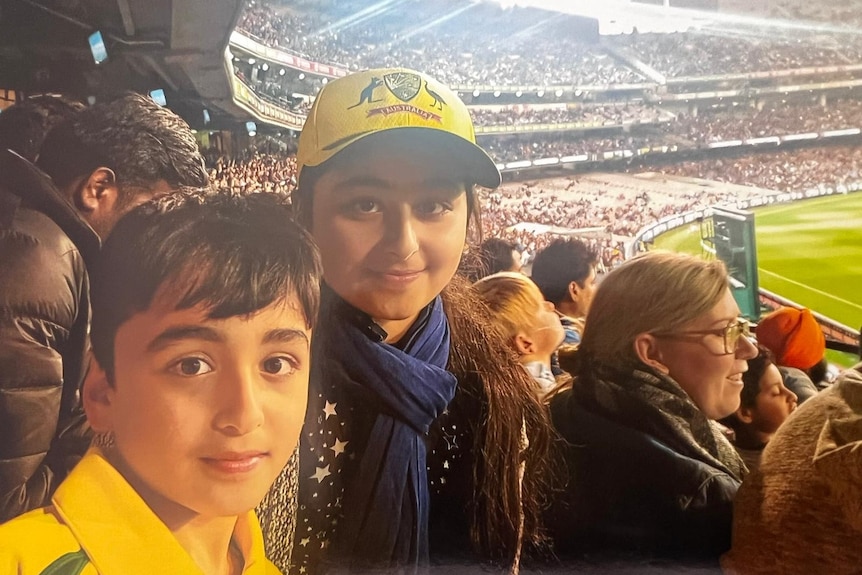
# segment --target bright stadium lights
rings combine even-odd
[[[515,93],[515,96],[518,98],[520,98],[523,94],[521,90],[517,90]]]
[[[299,80],[303,80],[307,77],[306,76],[304,73],[300,73],[298,77]]]
[[[537,97],[541,98],[544,97],[545,93],[545,91],[543,90],[539,90],[537,93]]]
[[[268,63],[263,63],[261,67],[261,69],[265,72],[269,70],[269,66]]]
[[[495,90],[493,94],[495,98],[496,98],[500,97],[501,93],[501,91],[499,90]]]
[[[557,89],[555,92],[555,96],[558,98],[562,97],[563,93],[563,90],[561,89]]]
[[[279,71],[279,76],[284,76],[286,72],[287,71],[283,68],[282,67]]]
[[[250,65],[254,65],[256,63],[256,59],[252,58],[249,58],[248,60],[248,64]]]
[[[480,94],[481,93],[480,90],[476,89],[473,92],[473,97],[478,97]]]

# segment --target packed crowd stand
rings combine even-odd
[[[781,31],[778,37],[761,37],[760,31],[753,28],[705,30],[701,32],[679,32],[667,34],[646,33],[614,36],[608,43],[634,53],[636,57],[669,78],[751,73],[856,63],[862,62],[862,46],[853,35],[836,42],[796,30],[787,39],[787,31]]]
[[[862,23],[855,0],[837,0],[826,5],[819,5],[803,0],[774,0],[766,4],[751,3],[745,0],[727,0],[724,4],[728,12],[749,15],[756,17],[768,17],[789,20],[798,20],[821,24],[829,24],[838,27],[858,28]]]
[[[742,157],[706,158],[662,167],[661,171],[668,174],[704,179],[785,192],[803,192],[811,189],[855,185],[862,179],[862,146],[830,146],[760,153]]]
[[[540,10],[517,8],[504,10],[487,4],[477,4],[466,10],[459,0],[450,0],[442,7],[412,0],[389,7],[385,15],[362,20],[349,25],[339,25],[342,17],[350,13],[350,2],[328,14],[301,14],[259,3],[245,10],[237,28],[271,45],[294,52],[312,60],[340,66],[349,70],[398,65],[435,72],[448,85],[489,85],[587,86],[644,83],[647,79],[611,55],[602,45],[582,42],[570,35],[571,21],[558,14],[552,19]],[[862,63],[862,44],[849,34],[837,40],[794,29],[791,39],[785,30],[774,30],[730,24],[703,30],[665,34],[637,33],[607,37],[601,41],[612,48],[633,56],[669,78],[761,72],[843,64]],[[442,13],[452,13],[445,26],[435,25]],[[416,22],[412,28],[405,30],[402,22]]]
[[[535,134],[505,137],[482,137],[483,144],[498,161],[505,162],[586,154],[600,155],[604,152],[619,150],[635,151],[651,147],[672,146],[678,149],[690,149],[707,146],[712,142],[808,133],[862,127],[862,104],[858,99],[844,98],[829,101],[825,106],[815,103],[802,103],[766,101],[760,111],[748,104],[730,108],[724,106],[714,111],[704,106],[695,117],[681,112],[674,120],[661,123],[658,128],[650,125],[633,126],[630,131],[611,136],[606,132],[599,133]]]
[[[632,122],[645,123],[657,122],[666,116],[661,111],[638,102],[572,105],[567,108],[541,109],[516,109],[490,110],[473,107],[470,112],[476,126],[529,126],[535,124],[552,124],[575,123],[590,125],[619,125]]]
[[[342,14],[298,14],[274,9],[268,4],[255,4],[245,11],[237,27],[270,45],[297,53],[313,61],[337,65],[349,70],[397,66],[433,70],[440,79],[450,85],[556,85],[583,86],[640,83],[646,79],[617,61],[598,45],[579,42],[561,42],[572,27],[570,18],[555,16],[552,20],[546,12],[517,8],[506,12],[489,4],[474,4],[464,11],[465,4],[456,0],[432,4],[411,0],[391,6],[384,17],[334,29]],[[424,25],[437,21],[446,13],[456,14],[445,25],[423,30]],[[351,13],[351,4],[338,5],[344,16]],[[411,30],[403,30],[403,22],[417,23]]]
[[[745,104],[729,108],[725,106],[715,110],[703,106],[696,117],[681,114],[676,121],[665,126],[665,131],[670,134],[688,139],[695,145],[703,145],[711,142],[806,133],[818,133],[823,131],[862,127],[862,101],[849,98],[829,100],[825,106],[815,102],[765,101],[760,110]]]
[[[532,109],[528,106],[497,110],[472,107],[471,114],[477,126],[513,128],[544,124],[579,124],[585,128],[607,128],[599,131],[574,131],[563,133],[528,132],[517,136],[480,136],[482,144],[497,161],[502,162],[583,155],[600,156],[606,152],[626,150],[634,151],[665,146],[679,149],[703,147],[713,142],[788,135],[858,127],[862,126],[862,103],[856,98],[828,99],[825,105],[815,101],[765,100],[759,109],[752,104],[724,104],[714,109],[705,105],[700,107],[696,116],[683,112],[674,114],[671,110],[635,101],[579,104],[563,109]],[[310,105],[306,99],[294,95],[272,68],[261,82],[253,83],[248,80],[248,66],[241,62],[236,74],[266,99],[299,114],[306,114]],[[311,91],[316,92],[325,84],[310,78],[302,78],[310,89],[313,82],[319,83]],[[296,72],[290,71],[291,82],[296,82]],[[630,129],[623,133],[622,126],[632,124]]]

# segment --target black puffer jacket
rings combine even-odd
[[[592,564],[586,571],[606,569],[614,570],[662,562],[675,568],[692,567],[718,569],[718,556],[730,546],[732,504],[741,481],[719,462],[709,463],[710,456],[701,456],[689,446],[694,443],[679,440],[676,447],[659,436],[671,437],[684,431],[661,426],[664,420],[650,416],[668,405],[644,405],[640,412],[621,409],[622,415],[607,414],[577,392],[584,382],[576,380],[573,389],[564,391],[553,398],[550,405],[553,422],[566,442],[565,457],[570,481],[565,491],[549,512],[548,520],[559,556],[569,560],[582,560]],[[602,388],[609,405],[619,405],[625,401],[613,387]],[[653,426],[654,434],[643,430]]]
[[[68,202],[62,198],[48,177],[29,162],[7,149],[0,152],[0,522],[32,509],[48,504],[53,491],[89,445],[90,435],[80,406],[79,389],[86,367],[89,313],[89,288],[85,262],[99,253],[99,239]]]

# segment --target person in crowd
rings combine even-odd
[[[398,568],[410,572],[432,562],[490,560],[516,568],[523,544],[541,543],[540,515],[552,432],[546,412],[533,391],[532,379],[518,364],[502,335],[485,329],[494,319],[464,278],[455,275],[479,210],[473,185],[495,188],[501,181],[497,167],[476,144],[467,106],[450,90],[425,74],[405,69],[373,69],[328,82],[316,100],[300,136],[297,155],[298,189],[293,198],[298,220],[308,228],[320,246],[324,269],[320,329],[315,335],[310,403],[301,441],[299,508],[291,573],[318,573],[328,568]]]
[[[56,126],[45,136],[38,158],[41,170],[13,151],[0,149],[0,290],[4,295],[0,308],[0,394],[7,399],[0,403],[0,521],[49,503],[52,492],[88,447],[90,438],[79,403],[79,389],[87,364],[87,335],[90,314],[88,268],[96,256],[101,242],[119,217],[137,204],[180,185],[204,185],[207,179],[203,161],[188,125],[173,113],[140,95],[128,95],[78,112]],[[37,142],[42,137],[40,124],[30,124],[35,130],[28,136],[17,134],[19,138]]]
[[[310,369],[310,339],[318,310],[321,267],[318,253],[307,233],[294,223],[284,199],[271,194],[240,195],[195,191],[164,198],[140,207],[122,219],[108,239],[92,275],[93,314],[92,333],[95,361],[84,387],[84,406],[97,440],[57,490],[48,507],[29,512],[0,527],[0,572],[27,574],[58,573],[279,573],[265,558],[263,538],[253,510],[292,454],[304,419]]]
[[[771,352],[765,347],[760,345],[758,356],[748,361],[748,370],[743,375],[743,387],[740,406],[734,413],[720,422],[734,431],[734,445],[750,472],[758,467],[763,449],[777,430],[797,407],[797,396],[786,387],[781,373],[775,363]]]
[[[596,274],[597,256],[585,243],[577,239],[555,239],[546,247],[537,253],[532,264],[531,277],[541,291],[545,299],[552,302],[560,316],[566,333],[564,344],[580,344],[585,322],[596,288]]]
[[[860,511],[862,507],[862,428],[859,424],[862,410],[862,363],[841,373],[834,384],[809,399],[780,427],[764,449],[759,468],[745,478],[734,505],[732,549],[722,557],[722,568],[726,574],[747,575],[779,573],[793,575],[824,573],[839,575],[858,573],[862,559]],[[763,546],[769,540],[768,552]]]
[[[483,278],[474,284],[474,287],[493,312],[498,326],[509,340],[511,346],[518,355],[520,363],[538,384],[537,394],[541,399],[556,386],[556,379],[551,370],[551,356],[562,342],[564,337],[563,328],[552,303],[545,301],[535,284],[523,274],[503,271]]]
[[[673,561],[676,569],[684,565],[717,567],[719,554],[729,549],[732,501],[747,468],[714,420],[725,417],[739,408],[742,376],[757,351],[729,288],[727,271],[721,261],[705,261],[694,256],[656,251],[634,258],[609,273],[598,289],[587,319],[583,340],[578,348],[572,386],[554,395],[550,404],[553,423],[568,443],[566,458],[571,478],[561,502],[552,507],[550,523],[557,551],[562,556],[622,566],[649,560]]]
[[[478,258],[482,266],[481,272],[476,279],[501,272],[520,272],[522,267],[521,254],[516,245],[512,242],[499,238],[488,238],[482,242],[478,251]]]
[[[761,318],[755,330],[758,342],[768,348],[773,354],[786,380],[788,386],[798,397],[800,404],[818,392],[816,385],[826,381],[828,364],[825,358],[825,337],[821,328],[808,308],[800,308],[782,307]]]
[[[4,110],[0,116],[0,150],[12,150],[30,162],[35,162],[44,139],[53,127],[72,117],[85,108],[82,103],[61,96],[36,96],[18,103]]]

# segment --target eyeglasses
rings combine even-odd
[[[683,339],[689,336],[717,335],[723,337],[724,354],[735,354],[740,337],[751,338],[751,324],[746,320],[742,318],[738,318],[737,320],[730,322],[726,327],[709,330],[699,330],[683,331],[671,333],[654,333],[652,334],[659,337]]]

